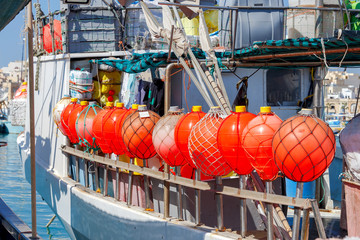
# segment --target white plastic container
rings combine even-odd
[[[92,99],[93,87],[92,74],[86,71],[76,70],[71,70],[70,73],[70,85],[69,83],[70,89],[70,94],[72,98],[77,98],[81,100],[88,100]]]

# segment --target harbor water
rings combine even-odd
[[[7,142],[8,146],[0,147],[0,196],[13,211],[31,228],[31,197],[30,193],[31,187],[29,183],[25,180],[21,161],[19,156],[17,142],[16,143],[17,134],[9,134],[7,135],[0,135],[0,141]],[[58,218],[55,219],[47,229],[46,225],[54,215],[52,211],[42,199],[40,195],[37,194],[36,201],[37,199],[37,230],[39,235],[44,239],[70,239],[62,224]]]

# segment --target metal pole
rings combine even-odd
[[[89,187],[89,178],[88,174],[89,176],[88,165],[88,160],[84,159],[84,166],[85,182],[85,187]]]
[[[146,209],[152,208],[151,207],[149,203],[150,201],[149,186],[149,180],[148,176],[144,175],[144,185],[145,199]],[[145,169],[147,165],[146,163],[146,159],[143,159],[143,166]]]
[[[182,220],[183,220],[183,204],[182,197],[183,193],[182,191],[182,187],[179,183],[177,186],[178,190],[178,218]],[[180,176],[180,172],[181,166],[179,166],[175,168],[176,172],[177,175]]]
[[[359,83],[358,90],[358,91],[356,103],[354,113],[354,118],[356,116],[359,99],[360,93],[360,85]]]
[[[267,239],[270,240],[274,239],[274,235],[273,220],[273,205],[270,203],[268,203],[267,206],[267,223],[268,227],[267,232]],[[268,181],[266,183],[266,193],[271,193],[272,191],[272,182]]]
[[[116,184],[115,188],[116,186],[115,193],[115,199],[118,200],[119,200],[119,191],[120,193],[119,188],[119,179],[120,181],[119,176],[120,178],[119,173],[119,168],[117,167],[115,168],[116,174],[115,172],[116,178]]]
[[[28,66],[29,70],[29,74],[28,78],[29,82],[29,86],[30,116],[30,148],[31,182],[31,202],[32,224],[32,238],[37,240],[37,233],[36,210],[36,173],[35,150],[35,118],[34,107],[35,109],[34,100],[34,85],[33,52],[33,39],[32,16],[32,2],[31,0],[27,6],[27,26],[28,48],[29,64]]]
[[[235,22],[234,31],[232,43],[232,58],[231,58],[233,61],[234,57],[234,53],[236,41],[237,28],[238,20],[238,10],[236,10],[235,13],[236,14],[235,17]]]
[[[52,53],[55,54],[55,44],[54,29],[54,25],[53,16],[51,13],[50,18],[50,29],[52,44]]]
[[[314,218],[317,228],[319,236],[322,239],[327,239],[325,231],[321,217],[317,202],[316,200],[310,200],[311,203],[314,216]]]
[[[292,234],[292,239],[295,240],[299,239],[300,220],[301,216],[301,211],[299,208],[295,208],[294,214],[293,225],[293,232],[292,230],[293,236]],[[298,198],[302,198],[303,190],[303,184],[302,182],[298,182],[297,184],[296,191],[296,197]]]
[[[309,209],[304,209],[303,212],[303,218],[301,234],[301,240],[307,240],[309,237],[309,223],[310,225],[309,218]]]
[[[95,174],[95,184],[96,192],[100,192],[99,186],[100,188],[99,181],[99,177],[98,166],[96,162],[94,162]]]
[[[246,199],[240,199],[240,213],[241,231],[241,236],[244,237],[246,236],[247,228],[247,210]],[[246,189],[246,182],[247,176],[245,175],[241,175],[239,178],[239,189]]]
[[[200,224],[201,218],[200,220],[201,214],[201,191],[199,190],[195,190],[195,222],[198,226]],[[200,171],[199,169],[195,169],[195,178],[198,182],[199,181],[201,180],[200,175]]]
[[[131,171],[129,171],[128,186],[127,204],[129,206],[131,205],[132,199],[132,192],[133,176],[133,172]],[[130,158],[130,164],[134,164],[134,158]]]
[[[164,218],[168,218],[169,216],[170,192],[170,183],[168,181],[164,181]],[[165,163],[164,166],[165,177],[166,176],[168,176],[169,179],[169,173],[170,175],[169,169],[169,165]]]
[[[103,192],[103,196],[107,196],[108,192],[108,176],[107,165],[104,165],[104,176],[103,189],[104,187]]]
[[[323,32],[323,16],[322,11],[318,10],[316,12],[315,33],[315,37],[323,37],[322,30]],[[316,7],[318,8],[322,8],[323,6],[323,0],[317,0],[316,3]]]
[[[217,222],[219,231],[222,231],[224,227],[223,219],[223,196],[220,194],[215,193],[216,208],[217,214]],[[220,177],[216,177],[216,184],[221,186],[222,184],[222,178]]]

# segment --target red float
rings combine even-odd
[[[223,120],[224,112],[218,107],[212,107],[208,113],[192,128],[189,138],[189,147],[190,155],[192,158],[196,167],[198,168],[204,173],[210,176],[220,176],[225,175],[231,172],[231,169],[224,159],[218,148],[217,143],[217,133],[220,126]]]
[[[131,109],[128,110],[124,113],[119,121],[116,121],[115,126],[115,135],[116,139],[121,147],[121,150],[124,151],[125,155],[126,155],[131,158],[133,158],[135,157],[132,153],[128,151],[126,146],[123,140],[122,135],[122,127],[127,117],[136,112],[138,108],[139,105],[137,104],[133,104]]]
[[[181,118],[176,125],[174,134],[175,138],[174,140],[180,151],[184,156],[186,160],[190,165],[191,167],[196,168],[189,154],[188,141],[191,130],[196,123],[203,117],[206,115],[202,110],[202,106],[192,106],[192,111]]]
[[[60,21],[55,19],[53,22],[54,36],[55,48],[55,52],[58,50],[62,50],[62,40],[61,23]],[[50,53],[53,51],[52,46],[52,38],[50,26],[50,22],[43,27],[43,42],[44,48],[46,52]]]
[[[137,158],[146,159],[150,158],[156,155],[156,152],[153,145],[152,140],[152,136],[153,130],[156,124],[161,117],[153,111],[147,110],[146,105],[140,105],[137,111],[132,114],[126,118],[122,127],[121,131],[123,140],[127,150]]]
[[[312,114],[312,110],[308,109],[303,109],[298,115],[290,118],[283,122],[278,130],[274,135],[272,144],[274,152],[274,159],[276,164],[286,177],[297,182],[307,182],[315,180],[324,173],[331,163],[335,155],[336,143],[334,134],[330,127],[323,121]]]
[[[22,98],[26,98],[27,96],[27,83],[28,82],[24,81],[21,86],[17,89],[14,95],[14,99]]]
[[[124,119],[125,115],[125,114],[129,111],[125,108],[123,103],[117,103],[115,108],[106,115],[103,127],[103,132],[105,140],[111,148],[113,153],[117,155],[121,155],[125,153],[125,151],[119,140],[116,136],[116,124]]]
[[[245,128],[242,135],[242,141],[243,147],[252,165],[259,175],[262,180],[268,181],[272,181],[276,179],[278,175],[279,170],[275,163],[273,158],[272,143],[272,139],[274,134],[280,126],[282,121],[278,116],[271,111],[271,107],[261,107],[260,113],[255,118],[251,120]]]
[[[69,130],[73,139],[76,139],[76,142],[73,143],[79,143],[79,138],[76,131],[76,122],[78,118],[78,117],[82,111],[84,109],[88,106],[88,102],[86,101],[81,101],[80,104],[80,106],[71,111],[68,122]],[[83,144],[82,146],[84,146]]]
[[[76,121],[76,131],[78,136],[81,141],[81,145],[92,149],[98,149],[99,147],[96,143],[92,128],[94,119],[98,113],[103,109],[94,103],[91,103],[81,111]]]
[[[170,107],[168,113],[161,118],[156,124],[154,129],[152,138],[154,147],[156,151],[159,155],[168,165],[172,167],[179,166],[186,164],[185,158],[175,143],[174,137],[174,133],[175,127],[179,120],[184,115],[181,110],[177,107]]]
[[[70,128],[70,116],[73,111],[78,108],[80,108],[80,104],[77,103],[77,98],[71,98],[71,102],[65,107],[61,114],[60,118],[61,118],[59,126],[60,131],[66,136],[69,138],[70,142],[74,144],[77,143],[79,139],[78,139],[77,135],[73,135]]]
[[[228,164],[234,171],[240,175],[245,175],[249,174],[254,170],[242,146],[241,139],[242,133],[244,129],[249,122],[256,117],[256,115],[248,112],[246,112],[246,106],[236,106],[235,112],[230,115],[222,122],[220,127],[218,131],[217,139],[220,152],[223,156],[225,160]]]
[[[96,143],[100,148],[102,152],[108,154],[113,152],[110,145],[108,143],[105,138],[104,129],[107,123],[108,118],[107,116],[113,111],[112,106],[113,108],[113,103],[111,102],[107,102],[105,108],[98,113],[95,117],[93,121],[93,125],[92,130],[93,128],[93,134],[95,138]]]
[[[70,95],[65,95],[55,106],[53,110],[53,119],[55,123],[59,129],[62,133],[64,135],[65,135],[65,131],[63,131],[63,127],[62,129],[60,125],[61,123],[61,114],[66,107],[67,106],[68,106],[71,101],[71,98],[68,96]]]

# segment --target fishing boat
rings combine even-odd
[[[322,109],[321,85],[328,66],[359,66],[358,46],[360,37],[343,27],[343,6],[284,6],[283,1],[219,1],[217,6],[211,1],[191,3],[156,2],[100,1],[76,1],[66,0],[60,2],[60,10],[45,16],[41,12],[41,7],[36,3],[34,50],[37,57],[29,61],[36,71],[30,71],[26,131],[17,139],[26,177],[30,182],[34,172],[31,162],[36,166],[36,189],[60,219],[72,239],[220,239],[237,239],[242,237],[296,239],[300,236],[300,210],[304,210],[305,222],[302,226],[301,237],[307,240],[309,209],[313,210],[320,238],[326,237],[316,200],[304,200],[298,194],[295,198],[282,195],[281,181],[274,182],[275,190],[271,186],[271,182],[264,183],[253,173],[246,183],[235,174],[206,180],[190,179],[172,173],[166,163],[161,171],[153,158],[151,167],[122,161],[122,157],[105,154],[70,143],[68,138],[61,133],[53,120],[52,111],[65,94],[80,94],[80,99],[95,100],[88,96],[88,83],[74,83],[73,78],[76,73],[86,74],[86,79],[99,82],[101,74],[123,74],[122,87],[129,100],[135,88],[125,87],[125,76],[137,84],[139,77],[146,79],[145,75],[134,75],[148,70],[151,81],[163,78],[164,113],[174,104],[184,109],[194,105],[202,105],[205,112],[217,105],[224,115],[231,114],[232,105],[248,105],[248,112],[258,113],[261,106],[269,106],[282,120],[294,116],[302,108],[314,108],[315,115],[321,117]],[[296,26],[296,20],[310,13],[313,18],[328,19],[317,26],[313,20],[312,32],[303,33]],[[206,9],[218,19],[217,34],[210,37],[204,13]],[[294,229],[290,228],[280,206],[295,206]],[[194,27],[201,32],[190,37],[183,33]],[[115,100],[104,93],[105,99],[97,98],[102,105]],[[325,202],[332,202],[328,191]],[[130,99],[127,104],[140,103]],[[58,13],[60,20],[53,19]],[[266,209],[259,202],[266,203]]]

